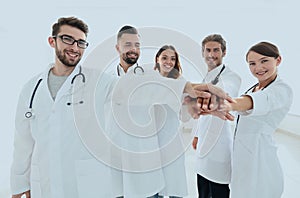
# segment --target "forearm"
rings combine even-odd
[[[231,103],[231,110],[234,111],[245,111],[253,109],[253,102],[251,97],[247,95],[243,95],[243,96],[236,98],[235,99],[236,102],[235,103]]]

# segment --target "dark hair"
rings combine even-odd
[[[117,35],[117,40],[119,40],[122,36],[124,34],[138,34],[138,32],[136,28],[128,25],[126,25],[122,27],[119,31]]]
[[[220,34],[213,34],[209,35],[203,39],[202,44],[202,50],[203,52],[205,48],[205,44],[208,42],[212,42],[211,41],[220,43],[221,44],[221,48],[222,52],[226,51],[226,42]]]
[[[174,50],[176,59],[174,68],[168,73],[167,77],[176,79],[181,75],[182,71],[182,69],[180,63],[178,54],[174,46],[170,45],[163,45],[158,51],[155,57],[155,63],[154,70],[156,70],[160,71],[160,66],[157,62],[157,58],[161,55],[162,52],[168,49]]]
[[[61,17],[63,18],[59,18],[57,22],[52,26],[52,36],[56,36],[59,32],[60,31],[60,27],[64,25],[68,25],[72,27],[78,28],[79,29],[83,32],[84,32],[87,37],[88,32],[88,28],[87,24],[86,24],[81,20],[75,17]]]
[[[273,44],[268,42],[259,42],[250,48],[246,54],[246,60],[247,62],[249,52],[251,52],[252,51],[262,55],[270,57],[274,57],[275,59],[279,57],[280,55],[278,48]]]

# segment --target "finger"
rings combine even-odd
[[[211,115],[211,113],[209,112],[202,111],[200,114],[200,116],[203,115]]]
[[[218,108],[218,104],[217,97],[216,95],[212,95],[210,100],[209,109],[209,110],[213,111],[217,109]]]
[[[204,98],[202,102],[202,108],[204,111],[208,111],[209,110],[208,107],[210,99],[208,98]]]
[[[234,117],[235,118],[232,114],[231,115],[228,111],[225,116],[227,120],[234,121]]]
[[[199,97],[197,98],[197,102],[199,105],[200,103],[202,107],[202,104],[203,98]]]
[[[220,109],[220,106],[224,104],[225,104],[225,100],[221,98],[218,98],[218,109]]]
[[[192,98],[189,96],[185,96],[183,100],[183,104],[185,105],[191,102]]]
[[[227,96],[223,99],[225,99],[229,102],[233,103],[237,103],[236,100],[235,100],[232,98],[227,94]]]
[[[198,97],[205,98],[210,98],[211,96],[211,94],[209,92],[205,91],[196,90],[194,91],[196,96]]]
[[[208,85],[207,83],[208,90],[209,92],[221,98],[225,98],[229,100],[232,98],[230,97],[229,97],[227,93],[226,93],[220,88],[216,86],[209,83]]]

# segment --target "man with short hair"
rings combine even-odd
[[[59,19],[52,27],[52,35],[48,38],[48,42],[55,52],[55,60],[43,73],[36,76],[26,83],[21,92],[17,108],[15,123],[14,151],[13,162],[11,168],[11,184],[12,198],[21,198],[23,194],[28,198],[72,198],[113,197],[117,196],[118,194],[113,193],[113,182],[111,181],[110,168],[97,160],[91,154],[82,142],[77,130],[73,109],[73,105],[84,105],[84,101],[73,101],[71,96],[72,84],[76,82],[81,85],[90,79],[85,77],[87,73],[79,64],[85,50],[88,46],[87,38],[88,26],[80,19],[73,17],[64,17]],[[109,90],[104,89],[106,85],[105,82],[99,90],[105,95]],[[110,82],[106,82],[108,86]]]
[[[198,192],[199,198],[229,198],[229,185],[231,177],[231,157],[233,146],[233,130],[230,122],[211,115],[200,117],[196,125],[194,126],[193,131],[195,135],[192,145],[195,150],[196,148],[196,167]],[[227,66],[228,65],[223,64],[223,59],[226,54],[226,41],[218,34],[212,34],[204,38],[202,42],[202,54],[208,67],[208,71],[203,81],[206,82],[210,82],[224,89],[230,96],[234,97],[238,96],[241,81],[240,77]]]

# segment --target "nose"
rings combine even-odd
[[[214,53],[215,52],[211,51],[209,52],[208,53],[209,58],[210,57],[214,57]]]
[[[76,40],[71,46],[70,44],[70,50],[75,51],[73,52],[78,52],[80,48],[79,48]]]
[[[132,46],[130,50],[131,51],[132,51],[136,52],[138,49],[136,46]]]

